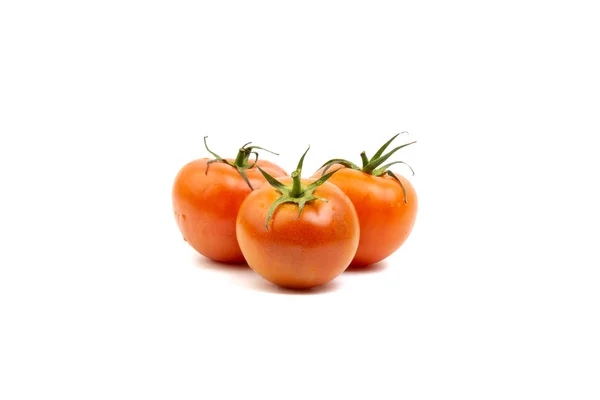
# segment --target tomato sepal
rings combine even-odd
[[[233,162],[224,159],[210,149],[207,144],[207,136],[204,136],[204,144],[207,151],[216,158],[207,162],[205,173],[207,175],[211,164],[219,162],[228,165],[233,168],[235,168],[251,190],[254,190],[245,172],[247,169],[251,169],[257,164],[259,156],[258,152],[254,150],[262,150],[278,156],[279,154],[259,146],[247,146],[253,142],[248,142],[241,147],[240,148],[236,157]],[[252,154],[256,155],[253,164],[248,162]]]
[[[319,169],[323,169],[322,176],[334,165],[338,164],[342,166],[342,168],[348,168],[368,174],[380,177],[387,175],[394,179],[401,185],[404,195],[404,203],[407,204],[407,198],[406,189],[401,180],[399,180],[393,172],[389,171],[389,167],[396,164],[405,164],[411,171],[414,177],[414,171],[410,165],[403,161],[397,161],[382,165],[386,161],[397,151],[412,144],[417,143],[414,141],[398,146],[384,155],[385,151],[394,140],[397,137],[401,134],[406,132],[402,132],[395,135],[380,147],[370,160],[364,150],[360,154],[362,163],[362,167],[359,166],[345,159],[337,158],[329,160],[322,165]]]
[[[415,175],[414,171],[411,166],[407,163],[403,161],[397,161],[390,163],[383,166],[373,171],[373,175],[377,176],[381,176],[385,174],[389,168],[391,166],[397,164],[403,164],[407,166],[410,169],[413,176]]]

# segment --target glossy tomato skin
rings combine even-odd
[[[235,168],[220,162],[210,164],[208,174],[206,174],[206,167],[209,159],[205,158],[190,162],[180,170],[174,182],[172,194],[174,215],[179,228],[185,240],[199,253],[215,261],[235,263],[242,263],[244,259],[236,239],[235,228],[236,217],[240,206],[251,190]],[[266,182],[258,168],[245,169],[247,177],[255,190]],[[286,172],[276,165],[267,161],[259,160],[257,164],[273,176],[287,176]]]
[[[390,176],[377,177],[363,172],[347,168],[342,168],[331,177],[328,181],[340,188],[351,200],[356,210],[359,220],[361,233],[359,246],[351,266],[360,267],[378,262],[386,258],[398,249],[406,240],[410,234],[415,223],[418,207],[418,199],[414,188],[408,180],[399,174],[395,174],[403,183],[407,193],[407,204],[404,203],[404,196],[401,185]],[[322,170],[318,170],[313,176],[320,177]],[[336,165],[329,170],[341,167]]]
[[[359,238],[359,227],[357,215],[349,198],[333,185],[326,182],[315,190],[314,195],[325,198],[328,202],[317,200],[306,204],[298,219],[298,204],[286,203],[279,206],[273,215],[267,231],[265,224],[269,207],[281,196],[277,190],[267,185],[249,195],[240,208],[237,221],[237,237],[243,253],[250,267],[264,278],[281,287],[297,289],[306,289],[327,283],[343,272],[351,261],[357,249]],[[291,177],[279,180],[285,184],[291,184]],[[304,186],[315,179],[302,179]]]

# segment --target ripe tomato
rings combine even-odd
[[[305,289],[325,284],[333,279],[345,270],[355,254],[359,239],[359,227],[357,215],[349,198],[333,185],[325,181],[331,177],[331,173],[317,179],[300,179],[304,153],[296,170],[292,174],[292,178],[284,178],[278,181],[273,178],[265,171],[264,175],[272,186],[264,185],[259,189],[250,194],[242,204],[237,219],[237,237],[244,256],[250,267],[263,277],[279,286],[297,289]]]
[[[313,177],[319,177],[330,168],[341,169],[331,177],[330,181],[344,192],[351,200],[356,210],[360,225],[360,240],[357,252],[351,264],[357,267],[364,266],[381,261],[397,250],[406,240],[412,231],[416,218],[418,206],[417,196],[414,188],[406,178],[386,169],[393,164],[404,163],[400,161],[381,166],[394,152],[414,142],[396,148],[385,155],[382,155],[386,148],[398,135],[396,135],[381,148],[372,159],[368,160],[364,152],[360,155],[364,162],[362,168],[348,161],[341,159],[334,159],[327,162]]]
[[[243,262],[244,258],[237,242],[235,231],[235,221],[240,206],[245,198],[256,188],[264,183],[265,179],[257,167],[259,166],[274,176],[287,176],[286,172],[276,165],[267,161],[257,160],[252,163],[248,163],[249,156],[259,148],[245,144],[240,150],[236,159],[223,159],[210,151],[216,158],[212,160],[205,158],[190,162],[180,170],[175,180],[172,193],[175,218],[184,239],[199,253],[214,260],[222,262]]]

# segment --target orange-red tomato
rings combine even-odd
[[[203,158],[189,163],[180,170],[175,180],[172,193],[174,214],[180,230],[185,240],[197,251],[201,254],[216,261],[237,263],[245,261],[236,239],[235,228],[236,217],[240,206],[244,200],[252,191],[236,168],[221,162],[211,163],[206,174],[208,158]],[[244,170],[248,180],[255,190],[266,181],[258,169],[254,167]],[[260,160],[256,164],[274,176],[283,176],[288,175],[285,171],[271,162]],[[233,164],[233,159],[225,159]]]
[[[404,193],[401,184],[389,175],[377,176],[349,168],[342,168],[328,180],[342,190],[351,200],[356,210],[360,225],[360,240],[356,254],[351,264],[353,266],[364,266],[378,262],[386,258],[399,248],[406,240],[411,232],[416,219],[418,205],[417,196],[414,188],[408,180],[400,175],[394,174],[402,183],[406,190],[406,203],[404,199]],[[312,177],[321,177],[323,169],[316,172]],[[340,165],[332,165],[330,170],[339,169]]]
[[[237,237],[243,253],[250,267],[266,279],[281,287],[304,289],[322,285],[332,280],[346,269],[355,254],[359,239],[359,227],[357,215],[350,200],[340,189],[326,182],[314,189],[314,196],[326,199],[327,203],[320,199],[307,202],[299,215],[299,205],[295,203],[284,203],[278,206],[272,216],[267,230],[266,224],[268,212],[271,206],[282,194],[276,188],[266,185],[250,194],[242,204],[237,219]],[[292,178],[282,178],[280,182],[287,185],[292,183]],[[301,179],[302,185],[308,185],[316,179]]]

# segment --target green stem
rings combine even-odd
[[[322,177],[305,186],[302,185],[301,179],[301,175],[304,158],[309,149],[307,149],[301,158],[295,171],[291,173],[292,181],[292,185],[285,185],[273,177],[258,166],[256,166],[261,173],[265,178],[269,184],[280,192],[281,196],[273,202],[268,212],[265,227],[269,231],[269,224],[276,210],[281,204],[288,203],[298,204],[298,218],[300,218],[304,207],[311,202],[319,200],[327,203],[327,199],[314,195],[314,191],[321,185],[325,183],[331,176],[340,169],[337,169],[321,176]]]
[[[365,151],[361,152],[360,154],[362,162],[363,168],[369,163],[369,160],[367,156]]]
[[[234,162],[235,165],[239,167],[244,167],[247,163],[247,161],[249,154],[244,148],[240,148]]]
[[[239,150],[234,162],[224,159],[217,154],[210,150],[207,144],[207,136],[204,137],[204,144],[207,151],[216,158],[208,161],[207,164],[205,174],[208,174],[210,164],[217,162],[221,162],[231,167],[236,168],[239,173],[251,190],[254,190],[247,177],[245,170],[250,169],[254,167],[258,167],[257,163],[259,155],[255,150],[263,150],[277,155],[278,154],[258,146],[252,146],[246,147],[253,142],[245,143]],[[253,153],[256,157],[253,164],[249,164],[249,159]]]
[[[364,172],[370,174],[382,164],[389,158],[397,151],[403,148],[417,142],[415,141],[399,146],[395,148],[386,154],[376,159],[372,159],[362,170]]]
[[[293,172],[292,172],[291,176],[293,180],[292,188],[290,192],[290,196],[296,198],[301,197],[303,194],[303,190],[301,180],[301,172],[297,170]]]
[[[391,162],[383,165],[391,156],[399,150],[416,142],[414,141],[397,147],[385,154],[384,153],[389,146],[399,134],[396,134],[384,144],[379,149],[370,160],[365,151],[361,152],[360,155],[362,163],[362,168],[344,159],[335,158],[328,161],[321,167],[324,170],[320,173],[322,177],[326,176],[325,173],[335,164],[339,164],[344,167],[363,172],[364,173],[380,177],[387,175],[396,180],[402,187],[404,194],[404,201],[407,202],[406,197],[406,190],[401,180],[398,179],[395,174],[388,170],[389,167],[396,164],[406,164],[414,175],[414,172],[410,166],[402,161]],[[308,185],[305,190],[309,189],[311,185]]]

